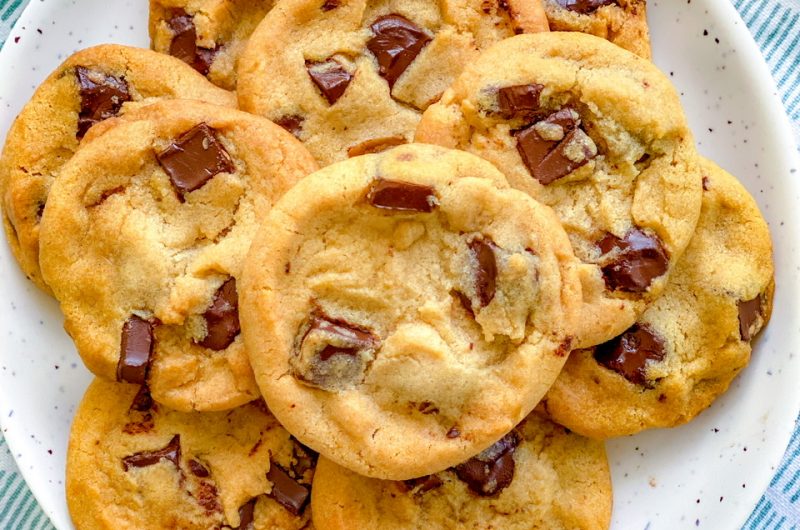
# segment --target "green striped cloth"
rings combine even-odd
[[[743,18],[765,56],[777,83],[783,101],[792,120],[796,138],[800,141],[800,0],[731,0]],[[745,526],[745,530],[800,530],[800,426],[798,426],[775,476]],[[4,440],[0,434],[0,530],[37,530],[54,528],[37,504],[18,471]],[[6,40],[14,23],[29,0],[0,0],[0,44]]]

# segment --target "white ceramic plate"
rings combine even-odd
[[[798,307],[800,300],[799,208],[800,197],[794,141],[767,68],[748,32],[728,0],[651,1],[650,16],[656,63],[673,78],[680,91],[701,152],[740,177],[759,203],[772,229],[778,285],[772,322],[757,343],[751,365],[723,398],[691,424],[677,429],[651,432],[608,443],[615,489],[614,529],[740,528],[770,480],[788,442],[800,404],[800,337]],[[8,443],[28,483],[53,523],[60,529],[71,528],[64,498],[63,478],[68,431],[74,409],[90,379],[64,331],[56,303],[39,292],[22,276],[5,244],[0,244],[0,420]],[[106,42],[147,46],[147,1],[41,0],[30,3],[0,54],[0,140],[37,85],[66,57],[77,49]]]

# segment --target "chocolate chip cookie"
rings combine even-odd
[[[514,36],[484,52],[424,116],[416,132],[416,140],[470,151],[492,162],[508,177],[510,184],[555,209],[569,236],[576,254],[584,263],[581,272],[584,299],[583,328],[576,344],[586,346],[602,343],[622,333],[663,292],[670,272],[688,244],[699,216],[702,191],[698,157],[676,92],[667,79],[651,63],[601,39],[580,33],[552,33]]]
[[[435,101],[479,50],[518,32],[546,31],[547,23],[541,0],[508,0],[501,2],[474,0],[439,2],[428,0],[381,1],[373,0],[285,0],[272,10],[252,36],[240,61],[238,91],[241,108],[266,117],[284,126],[302,140],[323,166],[350,156],[373,152],[410,141],[422,110]]]
[[[234,407],[259,396],[239,330],[237,285],[245,255],[258,225],[278,198],[303,176],[317,168],[311,156],[296,139],[267,120],[238,111],[191,101],[175,100],[157,103],[134,121],[123,120],[81,148],[65,166],[55,182],[41,224],[41,263],[45,281],[51,286],[65,316],[65,327],[90,371],[104,378],[149,386],[155,401],[179,410],[219,410]]]
[[[646,13],[646,0],[543,0],[551,31],[576,31],[591,34],[608,40],[646,59],[651,59],[651,48]]]
[[[610,472],[603,444],[574,434],[534,413],[494,445],[463,463],[441,472],[419,478],[399,482],[362,477],[321,457],[317,469],[312,497],[313,519],[316,527],[334,530],[354,528],[390,529],[447,529],[451,528],[496,529],[604,530],[609,528],[612,500]]]
[[[696,234],[674,272],[663,296],[630,328],[618,337],[596,348],[574,351],[547,398],[547,409],[554,419],[579,433],[598,438],[632,434],[648,428],[673,426],[690,421],[728,388],[732,380],[749,362],[753,337],[766,325],[772,308],[773,280],[772,248],[768,228],[753,199],[735,178],[710,161],[705,161],[703,207]]]
[[[175,56],[190,65],[218,86],[231,90],[236,89],[236,64],[251,34],[274,4],[274,0],[150,0],[149,28],[152,47],[155,51]]]
[[[76,528],[98,530],[177,528],[184,529],[238,528],[255,530],[308,528],[310,524],[309,501],[317,454],[296,441],[275,419],[260,400],[226,412],[202,413],[181,413],[156,404],[134,386],[96,379],[87,390],[73,422],[67,457],[66,489],[68,508]]]
[[[61,168],[73,155],[87,132],[94,124],[128,110],[164,98],[178,97],[202,100],[221,105],[236,106],[234,95],[216,87],[179,61],[148,50],[115,45],[103,45],[81,51],[70,57],[44,81],[24,108],[9,131],[0,164],[0,203],[4,213],[3,220],[9,244],[23,271],[36,285],[49,293],[51,289],[43,282],[39,265],[39,226],[50,188]]]
[[[549,388],[563,365],[580,305],[580,289],[570,244],[552,211],[507,185],[503,176],[490,164],[464,152],[414,144],[340,162],[305,178],[280,200],[261,227],[246,261],[241,294],[242,331],[259,386],[272,412],[298,439],[343,466],[368,476],[401,480],[434,472],[458,463],[489,446],[525,417]]]

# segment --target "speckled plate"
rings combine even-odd
[[[650,15],[656,63],[673,78],[680,90],[702,153],[740,177],[757,199],[770,224],[775,244],[777,287],[773,320],[757,343],[752,364],[735,383],[730,392],[688,426],[666,431],[654,431],[608,443],[615,488],[614,529],[666,529],[688,528],[737,529],[743,524],[770,480],[788,442],[800,404],[800,338],[798,306],[800,302],[800,256],[798,252],[800,217],[800,185],[796,175],[795,144],[767,68],[748,32],[728,0],[651,1]],[[5,244],[0,247],[0,423],[21,470],[47,514],[59,529],[71,528],[64,498],[63,478],[68,431],[74,409],[90,379],[63,328],[57,305],[24,279]],[[147,1],[69,0],[41,0],[30,3],[0,54],[0,140],[38,83],[74,49],[109,42],[147,46]]]

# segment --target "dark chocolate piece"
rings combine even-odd
[[[341,320],[332,319],[319,313],[312,317],[311,324],[306,336],[311,332],[318,331],[328,335],[337,345],[328,344],[319,354],[321,360],[326,361],[335,355],[348,355],[355,356],[359,350],[376,347],[377,338],[369,331]]]
[[[299,138],[304,120],[303,116],[295,115],[287,115],[275,120],[275,123],[296,137]]]
[[[80,96],[80,110],[78,120],[77,138],[81,140],[90,127],[99,122],[117,115],[124,102],[131,101],[128,85],[124,78],[119,78],[90,70],[84,67],[78,66],[75,70]]]
[[[210,476],[210,471],[198,461],[194,459],[189,459],[188,464],[189,468],[192,474],[200,478],[206,478]]]
[[[140,412],[146,412],[152,409],[153,403],[149,387],[146,382],[140,386],[140,387],[132,402],[129,410],[134,410]]]
[[[611,261],[606,263],[601,267],[607,288],[613,291],[640,293],[647,291],[652,281],[666,273],[669,265],[669,259],[660,239],[655,235],[635,227],[627,233],[624,239],[620,239],[612,234],[606,235],[598,244],[601,250],[605,254],[616,251],[611,257]]]
[[[603,6],[614,4],[617,4],[617,0],[556,0],[559,5],[567,10],[583,14],[591,13]]]
[[[163,459],[171,461],[179,471],[180,469],[180,457],[181,453],[180,440],[180,435],[174,435],[167,445],[161,449],[153,451],[144,451],[122,458],[123,467],[126,472],[132,467],[141,468],[156,464]]]
[[[344,93],[353,78],[353,74],[346,70],[340,62],[330,57],[328,60],[322,62],[306,61],[305,63],[308,74],[314,83],[326,99],[330,105],[334,105]]]
[[[430,491],[443,485],[443,480],[436,474],[403,481],[410,491],[416,488],[415,493],[420,494]]]
[[[595,348],[594,358],[600,364],[624,377],[632,383],[648,388],[652,387],[646,376],[647,368],[650,361],[657,362],[662,361],[666,355],[663,339],[656,334],[646,325],[635,324],[621,335]]]
[[[753,299],[748,301],[738,301],[739,322],[740,336],[742,340],[747,342],[751,340],[754,335],[760,331],[761,322],[763,322],[763,310],[764,300],[762,294]]]
[[[348,148],[348,157],[352,158],[353,157],[368,154],[378,153],[399,145],[407,143],[407,140],[402,136],[392,136],[390,137],[376,138],[368,140]]]
[[[186,194],[199,188],[216,175],[223,172],[234,173],[235,167],[226,150],[216,137],[213,129],[205,123],[201,123],[181,135],[166,149],[162,152],[157,154],[158,161],[170,178],[171,182],[178,192],[181,199]]]
[[[296,516],[301,514],[310,497],[310,488],[304,485],[299,483],[294,479],[281,467],[276,462],[272,461],[266,478],[272,483],[272,490],[269,495],[291,513]]]
[[[254,497],[239,508],[240,523],[236,530],[254,530],[255,527],[254,522],[254,510],[257,499]]]
[[[173,38],[170,44],[169,54],[185,62],[203,75],[207,75],[213,62],[219,47],[211,49],[198,47],[196,43],[197,37],[196,28],[193,21],[193,16],[188,14],[184,9],[172,9],[172,16],[167,22],[173,33]]]
[[[382,209],[400,211],[409,211],[425,213],[430,213],[437,205],[437,198],[432,186],[421,185],[402,181],[389,180],[378,178],[371,183],[367,193],[367,199],[370,205]]]
[[[486,307],[494,298],[496,291],[497,263],[494,248],[496,248],[492,240],[487,238],[475,238],[468,244],[475,267],[475,291],[481,308]]]
[[[514,451],[521,441],[520,436],[514,431],[512,431],[490,447],[469,460],[455,467],[455,471],[458,478],[467,484],[469,489],[481,496],[494,496],[510,485],[514,477],[515,463],[513,456]]]
[[[326,12],[337,8],[340,7],[341,0],[325,0],[325,1],[322,6],[321,9]]]
[[[515,117],[530,116],[535,114],[540,109],[540,94],[544,87],[539,84],[529,84],[504,87],[498,90],[498,105],[500,114],[508,119]]]
[[[218,351],[225,349],[232,343],[240,332],[238,309],[238,299],[235,278],[228,278],[216,292],[211,307],[202,315],[206,322],[207,336],[198,344],[203,347]]]
[[[118,362],[116,375],[118,381],[142,385],[146,383],[147,375],[154,346],[153,325],[149,322],[136,315],[131,315],[127,321],[123,324],[121,336],[120,358]]]
[[[379,74],[386,79],[391,90],[397,80],[432,39],[418,26],[403,16],[396,14],[389,14],[378,18],[370,26],[374,36],[367,41],[367,47],[376,58],[379,66]]]
[[[461,435],[460,429],[456,426],[453,426],[447,431],[446,436],[448,439],[452,439],[459,438]]]

